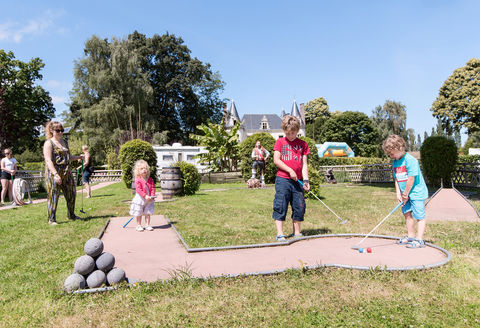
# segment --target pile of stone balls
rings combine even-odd
[[[66,278],[64,284],[64,288],[68,293],[79,289],[92,288],[97,288],[106,285],[112,286],[125,280],[126,275],[123,269],[114,267],[115,259],[113,255],[107,252],[103,252],[104,246],[102,241],[97,238],[92,238],[86,242],[84,246],[85,255],[81,256],[75,261],[73,274]]]

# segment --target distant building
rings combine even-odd
[[[199,172],[203,172],[207,171],[207,166],[200,164],[200,160],[194,156],[201,153],[205,153],[209,152],[204,147],[200,146],[184,146],[179,143],[173,143],[171,146],[169,145],[160,146],[154,145],[153,148],[157,156],[157,170],[160,170],[164,167],[168,167],[173,166],[174,163],[182,161],[195,165],[195,166]]]
[[[256,133],[265,132],[271,134],[273,138],[277,139],[284,136],[284,133],[281,127],[282,119],[285,114],[283,108],[280,116],[273,114],[245,114],[241,120],[240,120],[236,106],[234,101],[232,100],[230,107],[230,109],[224,108],[225,120],[225,127],[227,130],[232,128],[238,121],[243,122],[238,132],[240,143],[247,138],[247,137]],[[294,100],[290,114],[290,115],[300,118],[301,126],[298,136],[305,136],[305,122],[304,105],[300,103],[300,111],[297,105],[295,100]]]

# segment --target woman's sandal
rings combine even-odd
[[[405,246],[408,248],[413,248],[411,249],[418,248],[422,248],[426,247],[424,240],[421,240],[414,238],[412,242],[409,243]]]
[[[415,238],[409,238],[408,236],[404,236],[406,237],[400,238],[397,242],[397,244],[402,245],[406,245],[411,243]]]

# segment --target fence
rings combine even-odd
[[[15,177],[21,178],[27,181],[30,187],[30,192],[35,192],[39,191],[40,186],[45,178],[44,171],[36,171],[30,170],[28,171],[18,171]],[[93,183],[97,182],[114,181],[121,181],[122,174],[122,170],[95,170],[91,177],[90,182]],[[73,174],[75,182],[76,184],[77,175]],[[78,178],[81,179],[81,177],[79,174]]]
[[[354,165],[332,166],[320,166],[320,173],[324,175],[327,169],[332,169],[338,183],[344,182],[367,183],[392,183],[393,181],[392,169],[391,164],[370,164],[368,165]],[[455,186],[470,187],[480,187],[480,163],[458,163],[456,168],[452,175],[452,180]]]

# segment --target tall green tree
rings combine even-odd
[[[197,126],[208,121],[220,122],[222,103],[218,96],[224,85],[217,73],[212,72],[210,65],[190,56],[190,51],[181,38],[168,34],[149,38],[135,31],[125,39],[112,38],[111,41],[93,36],[85,43],[84,56],[75,62],[74,76],[75,80],[71,96],[70,119],[88,135],[90,143],[99,151],[106,152],[129,140],[136,138],[151,141],[154,135],[166,132],[166,140],[189,142],[191,133],[198,132]]]
[[[329,141],[334,142],[346,142],[353,150],[356,156],[369,157],[373,157],[378,156],[379,149],[377,141],[378,139],[378,132],[374,125],[367,115],[360,112],[347,111],[337,115],[335,115],[324,124],[321,135],[321,143]]]
[[[40,132],[47,121],[54,117],[55,111],[49,93],[40,86],[35,84],[37,80],[41,80],[43,77],[40,72],[44,67],[44,63],[38,58],[34,58],[27,62],[16,60],[14,54],[0,49],[0,149],[9,148],[13,148],[16,153],[20,153],[27,149],[36,150],[39,146],[39,140]]]
[[[472,58],[462,67],[456,69],[444,83],[440,89],[438,97],[433,103],[430,109],[434,117],[441,119],[442,123],[447,131],[458,130],[463,127],[467,129],[469,133],[480,131],[480,59],[476,58]]]
[[[317,118],[321,117],[325,117],[327,118],[331,116],[329,111],[329,107],[327,101],[322,97],[321,97],[308,101],[305,105],[305,119],[307,124],[309,123],[313,123]]]
[[[407,115],[405,107],[401,102],[386,100],[383,106],[377,106],[373,111],[371,118],[373,122],[379,133],[379,142],[383,141],[391,134],[396,134],[401,136],[405,139],[407,139],[407,134],[406,121]]]

